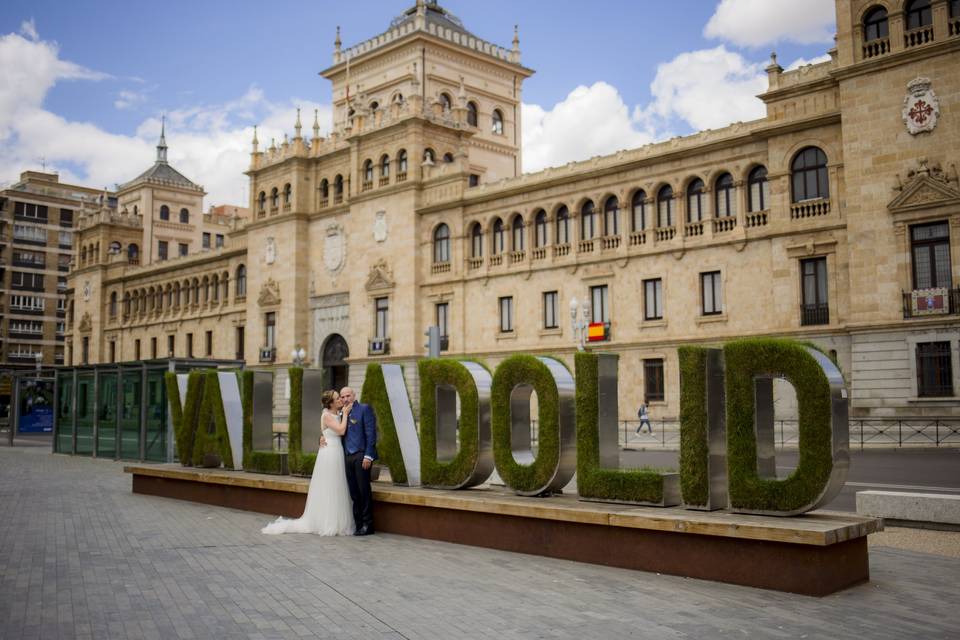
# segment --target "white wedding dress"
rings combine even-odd
[[[327,427],[322,430],[328,446],[319,449],[310,483],[303,515],[297,519],[279,518],[262,529],[262,533],[273,535],[287,533],[312,533],[323,536],[352,535],[355,530],[352,503],[346,479],[344,455],[340,436]],[[324,410],[324,415],[336,415]]]

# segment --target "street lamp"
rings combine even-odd
[[[305,361],[307,355],[305,350],[301,347],[297,347],[292,350],[291,354],[291,358],[294,365],[299,367],[303,365]]]
[[[587,301],[579,302],[574,296],[571,300],[569,305],[573,335],[574,340],[578,350],[583,351],[585,346],[590,313],[590,303]]]

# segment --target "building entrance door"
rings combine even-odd
[[[349,367],[346,361],[349,355],[348,344],[340,334],[332,334],[327,339],[324,344],[320,360],[325,373],[325,388],[339,390],[348,384],[349,372]]]

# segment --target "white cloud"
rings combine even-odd
[[[43,157],[49,168],[60,171],[62,181],[105,188],[131,180],[153,163],[160,126],[160,117],[145,118],[133,135],[112,134],[94,124],[70,121],[43,108],[48,91],[60,80],[105,80],[112,76],[60,59],[57,44],[40,39],[32,22],[21,27],[22,34],[0,36],[0,93],[0,139],[4,152],[0,156],[0,183],[14,182],[23,170],[35,167]],[[247,179],[242,172],[248,168],[252,124],[262,122],[258,135],[266,148],[272,136],[282,141],[284,132],[292,132],[298,104],[303,106],[304,134],[312,135],[313,109],[320,109],[321,134],[326,134],[332,120],[331,107],[306,101],[270,102],[258,88],[252,87],[239,98],[225,103],[180,108],[168,113],[166,130],[170,163],[189,178],[204,185],[208,193],[205,204],[247,204]],[[146,91],[121,90],[117,93],[116,108],[127,108],[143,102]]]
[[[819,64],[831,60],[829,53],[809,59],[806,59],[802,57],[795,60],[788,65],[785,70],[790,71],[798,68],[802,66]]]
[[[32,17],[29,21],[25,21],[21,23],[20,33],[31,41],[37,41],[39,38],[34,19]]]
[[[756,47],[783,41],[789,41],[802,44],[831,43],[835,28],[835,0],[722,0],[702,32],[708,37],[722,39],[738,45]]]

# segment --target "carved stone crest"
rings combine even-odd
[[[378,211],[375,215],[375,220],[373,224],[373,234],[376,242],[381,243],[386,240],[388,233],[388,229],[386,217],[386,211]]]
[[[77,329],[81,332],[90,332],[92,329],[92,320],[89,312],[84,312],[83,316],[82,316]]]
[[[905,97],[902,112],[902,117],[907,129],[910,134],[915,135],[924,132],[932,131],[936,126],[940,115],[939,106],[939,100],[931,88],[931,82],[929,78],[918,77],[907,84],[908,93]]]
[[[897,213],[937,206],[951,205],[960,202],[960,179],[957,175],[955,166],[951,165],[952,174],[943,170],[938,163],[930,164],[926,158],[919,158],[918,167],[907,172],[906,184],[901,183],[899,175],[897,177],[897,186],[893,189],[899,194],[888,204],[888,208],[892,213]]]
[[[89,301],[91,296],[92,288],[88,279],[84,284],[82,291],[82,296],[84,301]]]
[[[395,284],[392,271],[389,268],[385,259],[381,259],[371,266],[366,285],[366,290],[377,290],[393,288]]]
[[[271,265],[275,262],[277,255],[276,243],[274,237],[268,237],[266,241],[264,257],[266,265]]]
[[[261,287],[261,288],[258,298],[258,304],[262,307],[279,305],[281,301],[280,296],[280,288],[278,283],[271,278],[266,280]]]
[[[344,262],[345,242],[342,227],[338,224],[331,224],[327,228],[324,240],[323,257],[324,264],[327,270],[332,274],[338,272],[342,267]]]

